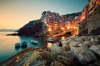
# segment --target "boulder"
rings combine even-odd
[[[100,45],[92,45],[89,49],[91,50],[100,57]]]
[[[77,57],[82,64],[87,64],[91,62],[92,61],[96,60],[97,59],[95,55],[89,50],[81,50],[83,51],[78,54],[80,55],[77,55]]]
[[[41,56],[39,54],[41,53],[38,51],[33,51],[33,52],[29,58],[24,62],[23,66],[28,66],[33,63],[34,60],[34,62]]]
[[[89,42],[91,41],[85,41],[82,43],[87,44],[91,43]]]
[[[75,41],[72,40],[69,44],[70,46],[74,46],[79,44],[79,42]]]
[[[73,54],[77,57],[80,62],[80,63],[85,64],[86,64],[92,61],[97,59],[93,52],[88,49],[87,47],[83,46],[74,46],[79,44],[77,43],[79,42],[73,41],[71,42],[70,42],[69,46],[70,44],[70,48]]]
[[[53,61],[55,62],[52,62],[50,66],[66,66],[64,65],[58,61]]]
[[[68,43],[66,39],[62,40],[61,41],[61,42],[63,45]]]
[[[64,64],[65,66],[77,66],[77,60],[74,60],[74,56],[71,56],[69,57],[67,56],[66,57],[62,55],[57,55],[57,61],[58,61]],[[71,58],[70,58],[71,57]]]
[[[96,61],[93,63],[97,66],[100,66],[100,59]]]
[[[86,46],[82,43],[79,43],[78,46],[79,47],[81,47]]]
[[[32,62],[29,66],[47,66],[45,64],[45,60],[43,60],[43,58],[41,56],[37,58],[33,61]]]
[[[97,66],[94,64],[90,64],[87,66]]]
[[[65,51],[70,51],[70,49],[69,45],[64,46],[61,48],[64,48]]]
[[[41,53],[42,58],[46,60],[51,62],[55,60],[56,59],[56,55],[48,51],[43,51],[45,52]]]
[[[58,45],[54,44],[53,43],[52,47],[48,48],[49,51],[55,54],[61,53],[62,51],[60,47]]]

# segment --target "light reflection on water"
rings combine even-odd
[[[53,44],[48,42],[47,44],[47,48],[50,48],[52,45]]]
[[[14,55],[20,51],[24,49],[21,48],[15,49],[15,45],[16,43],[20,43],[24,41],[26,41],[28,46],[28,47],[32,47],[33,48],[37,47],[41,48],[48,47],[52,46],[52,43],[48,42],[47,43],[47,38],[45,37],[33,37],[35,38],[31,37],[19,36],[6,36],[6,34],[10,34],[13,32],[0,32],[0,61],[1,61],[13,55]],[[61,40],[65,39],[64,35],[63,37],[57,37],[55,41],[59,41],[61,38]],[[34,40],[38,41],[38,44],[31,44],[31,42],[29,41]]]
[[[23,41],[26,41],[28,46],[28,47],[32,47],[32,48],[36,47],[43,48],[43,47],[41,43],[42,42],[38,42],[38,44],[36,45],[31,44],[30,40],[31,42],[31,40],[35,40],[39,41],[37,39],[32,37],[28,37],[20,36],[21,37],[17,36],[6,36],[6,34],[10,34],[13,32],[0,32],[0,61],[1,61],[9,57],[10,56],[11,56],[17,53],[22,50],[24,50],[22,48],[16,49],[15,48],[15,44],[18,42],[19,43]]]
[[[62,35],[61,40],[63,40],[67,37],[63,36]]]

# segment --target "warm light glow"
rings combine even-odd
[[[75,29],[74,33],[74,36],[78,35],[78,27],[75,27],[74,31]]]
[[[74,31],[76,28],[77,27],[74,27]]]
[[[52,31],[51,28],[48,28],[48,31],[51,32]]]
[[[70,29],[69,25],[68,27],[67,25],[67,29]]]
[[[64,30],[63,26],[61,29]]]
[[[81,16],[83,17],[80,19],[84,20],[85,18],[85,16]]]
[[[64,40],[65,38],[65,36],[63,36],[62,35],[61,40]]]
[[[52,45],[52,43],[47,43],[47,48],[50,48]]]
[[[72,35],[72,37],[76,36],[74,35],[76,34]]]

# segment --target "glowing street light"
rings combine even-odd
[[[74,31],[76,28],[77,27],[74,27]]]
[[[50,33],[52,31],[50,27],[48,30]]]
[[[85,16],[81,16],[83,17],[80,19],[84,20],[85,18]]]
[[[64,30],[63,26],[61,29]]]
[[[67,25],[67,29],[70,29],[69,25],[68,27]]]

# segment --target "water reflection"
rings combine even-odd
[[[53,44],[48,42],[47,44],[47,48],[50,48],[52,45]]]
[[[53,43],[47,42],[47,39],[49,38],[45,37],[32,37],[18,36],[6,36],[6,34],[11,34],[11,32],[0,32],[0,61],[5,59],[13,55],[14,55],[20,51],[24,49],[20,48],[15,48],[15,44],[18,43],[22,43],[20,42],[26,41],[27,43],[27,47],[30,47],[35,48],[36,47],[43,48],[47,47],[47,48],[51,47]],[[65,39],[64,35],[63,37],[54,37],[55,39],[54,38],[54,43],[60,41],[61,39]],[[31,44],[31,40],[39,41],[38,42],[38,44],[34,45],[36,44],[32,45],[34,44]]]
[[[19,52],[20,51],[24,49],[20,48],[15,48],[15,44],[18,43],[22,43],[20,42],[26,41],[29,48],[30,47],[35,48],[36,47],[43,48],[42,43],[39,41],[37,45],[30,44],[32,43],[29,41],[33,40],[37,40],[38,42],[37,38],[30,37],[26,37],[20,36],[21,37],[17,36],[6,36],[6,34],[10,34],[13,32],[0,32],[0,61],[1,61]]]
[[[67,37],[63,36],[62,35],[61,40],[63,40]]]

